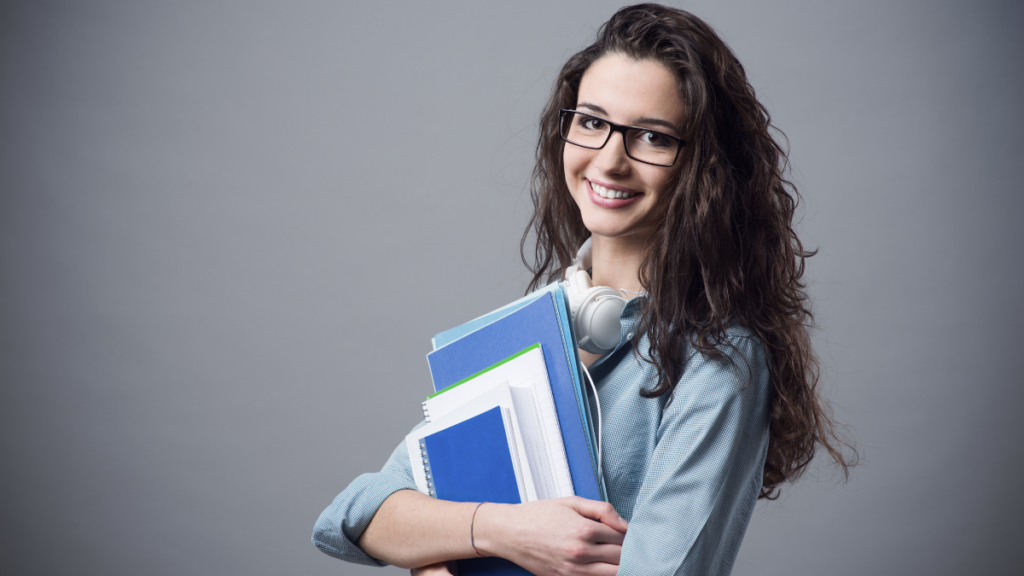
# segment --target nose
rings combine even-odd
[[[630,166],[629,157],[626,155],[624,137],[621,133],[616,132],[611,135],[609,140],[604,147],[599,150],[595,163],[599,169],[607,173],[620,175],[629,171]]]

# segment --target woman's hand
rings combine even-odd
[[[612,576],[616,574],[627,525],[610,504],[577,497],[568,497],[554,500],[542,500],[519,505],[484,504],[477,512],[474,530],[476,546],[480,553],[509,559],[537,575],[546,576],[581,575]]]
[[[410,572],[411,576],[453,576],[453,573],[449,570],[447,561],[433,564],[417,568],[413,568]]]

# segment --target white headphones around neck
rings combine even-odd
[[[617,291],[609,287],[602,286],[594,287],[587,270],[591,268],[591,241],[589,237],[579,250],[573,263],[565,272],[566,289],[574,329],[577,337],[578,346],[585,351],[596,354],[603,354],[612,350],[621,342],[621,326],[620,317],[627,300]]]

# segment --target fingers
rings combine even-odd
[[[624,534],[628,527],[628,523],[617,513],[612,505],[608,503],[576,497],[563,498],[563,503],[572,508],[582,516],[600,521],[604,525],[608,526]]]
[[[571,526],[571,534],[576,537],[579,541],[591,544],[614,544],[620,546],[624,542],[625,533],[621,532],[617,529],[600,522],[595,522],[587,519],[585,520],[579,520]]]
[[[566,574],[571,574],[581,576],[616,576],[619,568],[618,564],[614,564],[603,562],[591,562],[580,564],[571,563],[562,565],[560,570],[551,573]],[[536,572],[539,573],[548,573],[550,572]]]
[[[613,576],[617,569],[627,525],[610,504],[576,497],[552,500],[542,500],[509,507],[507,511],[511,513],[508,525],[513,527],[510,533],[515,544],[506,548],[507,555],[502,556],[537,574],[555,573],[594,576]]]
[[[588,576],[617,576],[619,566],[606,563],[596,562],[594,563],[587,564],[577,571],[578,573]]]
[[[620,545],[612,544],[598,544],[593,546],[591,553],[591,562],[598,563],[607,563],[616,567],[620,564],[621,551],[622,549]]]
[[[564,554],[566,559],[570,564],[577,565],[588,565],[592,563],[606,563],[618,565],[620,560],[622,547],[618,544],[606,543],[589,543],[581,544],[571,545],[564,549]]]
[[[613,544],[621,547],[626,534],[603,524],[593,523],[593,527],[589,527],[590,531],[586,536],[585,540],[597,544]]]
[[[600,523],[589,521],[585,521],[573,527],[573,533],[576,544],[570,544],[564,550],[566,556],[572,564],[588,565],[592,563],[606,563],[618,565],[622,548],[623,534]]]

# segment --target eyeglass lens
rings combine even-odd
[[[664,166],[671,166],[676,158],[679,147],[679,142],[659,132],[635,128],[627,128],[624,141],[627,154],[636,160],[647,163]],[[560,124],[561,137],[572,144],[591,149],[600,149],[609,141],[612,130],[609,122],[598,117],[578,112],[564,112]]]

